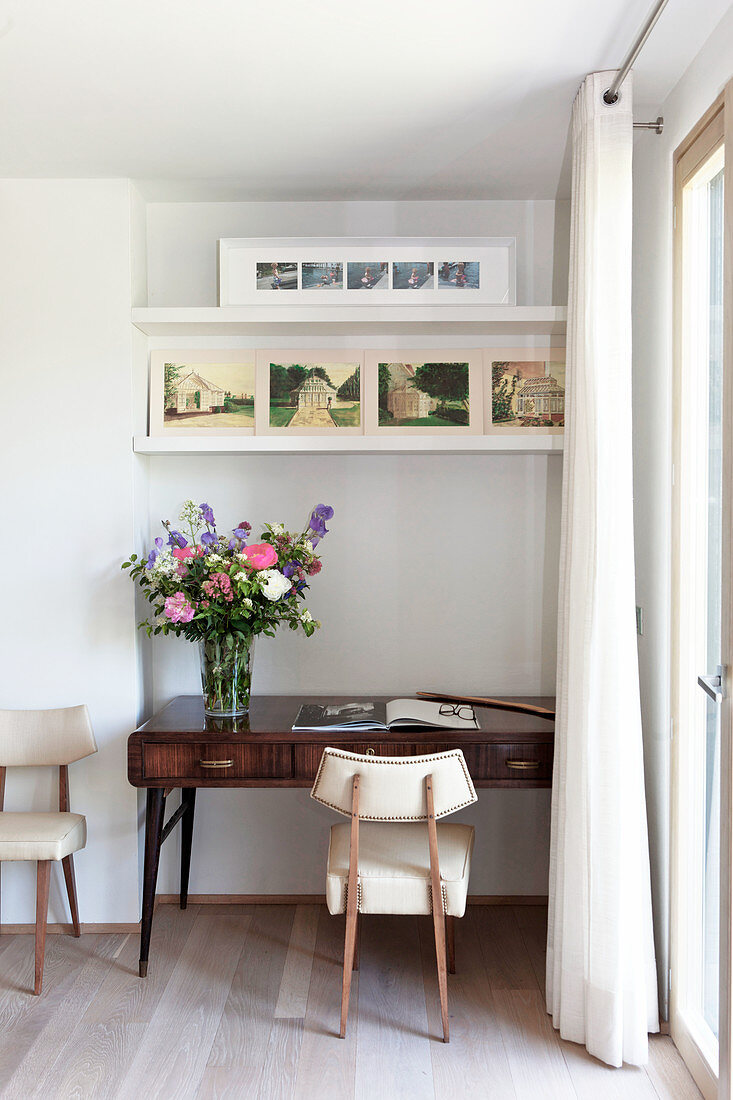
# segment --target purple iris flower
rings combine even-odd
[[[202,534],[201,539],[202,545],[207,549],[211,549],[214,545],[218,543],[218,539],[216,535],[207,531]]]
[[[163,541],[162,537],[155,538],[155,544],[148,557],[146,567],[148,570],[152,569],[163,545]]]
[[[188,544],[186,539],[178,530],[172,530],[169,534],[168,545],[173,548],[185,548]]]
[[[325,521],[331,519],[334,513],[333,507],[321,504],[319,504],[314,507],[310,517],[308,527],[313,533],[310,539],[311,544],[315,547],[328,531]]]
[[[241,525],[234,529],[232,533],[233,537],[229,541],[228,546],[230,550],[239,550],[246,543],[251,527],[247,525],[248,529],[246,529]]]
[[[199,504],[199,507],[204,520],[210,527],[215,527],[215,520],[213,512],[210,506],[206,503]]]
[[[292,577],[295,572],[297,568],[299,563],[294,560],[290,560],[284,567],[282,571],[284,576],[288,579]]]

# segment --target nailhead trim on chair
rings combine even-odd
[[[362,885],[360,877],[357,880],[357,912],[362,913]],[[441,890],[443,905],[443,913],[446,914],[448,909],[448,905],[447,888],[445,882],[441,882]],[[348,878],[344,884],[343,900],[341,912],[346,912],[348,904]],[[426,882],[429,898],[430,912],[433,912],[432,885],[429,881]]]
[[[328,756],[361,762],[373,766],[397,766],[418,763],[431,760],[431,756],[398,758],[372,757],[335,751],[329,751]],[[327,750],[324,750],[316,777],[310,793],[311,797],[339,813],[349,817],[352,813],[322,798],[316,793],[321,777]],[[380,817],[360,814],[359,819],[365,821],[427,821],[427,814],[420,815]],[[437,754],[443,759],[455,756],[459,759],[466,779],[470,789],[475,791],[461,750],[454,750],[447,753]],[[447,816],[477,800],[473,798],[457,804],[441,812],[437,817]]]

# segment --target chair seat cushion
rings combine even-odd
[[[359,826],[358,891],[358,911],[362,913],[403,914],[428,914],[432,913],[428,832],[426,823],[366,823]],[[447,915],[461,917],[465,911],[474,834],[473,826],[440,822],[437,826],[439,861],[444,910]],[[327,870],[326,901],[331,914],[345,913],[349,862],[350,824],[339,824],[331,828]]]
[[[59,860],[86,846],[86,821],[84,816],[75,813],[31,812],[0,812],[0,861],[41,860]]]

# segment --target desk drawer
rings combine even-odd
[[[469,752],[465,755],[473,778],[479,779],[483,778],[523,781],[549,781],[552,775],[553,743],[541,742],[539,743],[514,743],[494,744],[474,747],[481,752],[483,759],[475,771]]]
[[[191,778],[230,779],[289,779],[292,771],[291,746],[287,744],[259,745],[227,742],[221,743],[151,743],[143,743],[143,774],[146,779]]]
[[[424,746],[399,743],[394,744],[377,742],[345,743],[336,741],[331,747],[365,755],[390,756],[404,756],[414,755],[426,751],[442,751],[442,746],[435,750],[431,746],[426,750]],[[294,745],[294,777],[301,779],[314,779],[325,747],[322,743]]]
[[[536,743],[504,743],[464,744],[460,746],[474,782],[492,780],[505,780],[546,783],[551,779],[553,747],[550,742]],[[417,744],[375,741],[356,744],[338,743],[334,746],[352,752],[385,756],[414,756],[447,751],[459,747],[454,744]],[[323,744],[295,745],[293,778],[314,780],[323,750]]]

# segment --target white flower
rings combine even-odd
[[[262,586],[262,592],[265,597],[273,603],[289,592],[292,586],[291,581],[278,571],[273,569],[261,570],[258,575]]]
[[[164,613],[160,613],[155,616],[154,621],[155,626],[162,626],[169,622],[168,618]]]
[[[172,556],[170,549],[164,549],[159,554],[152,568],[151,572],[160,576],[170,576],[176,573],[178,563]]]
[[[195,504],[192,500],[186,500],[183,505],[179,517],[179,522],[188,524],[197,530],[201,527],[201,512],[199,506]]]
[[[285,528],[284,524],[277,523],[279,524],[271,524],[271,530],[274,535],[279,536],[285,534]]]
[[[313,618],[311,614],[307,608],[303,608],[300,614],[300,618],[302,622],[306,623],[313,622]]]
[[[252,600],[248,598],[243,598],[241,601],[241,607],[247,610],[252,611],[254,605]]]
[[[210,570],[223,562],[223,558],[219,555],[214,553],[213,554],[209,553],[211,554],[206,555],[205,562],[206,568]]]

